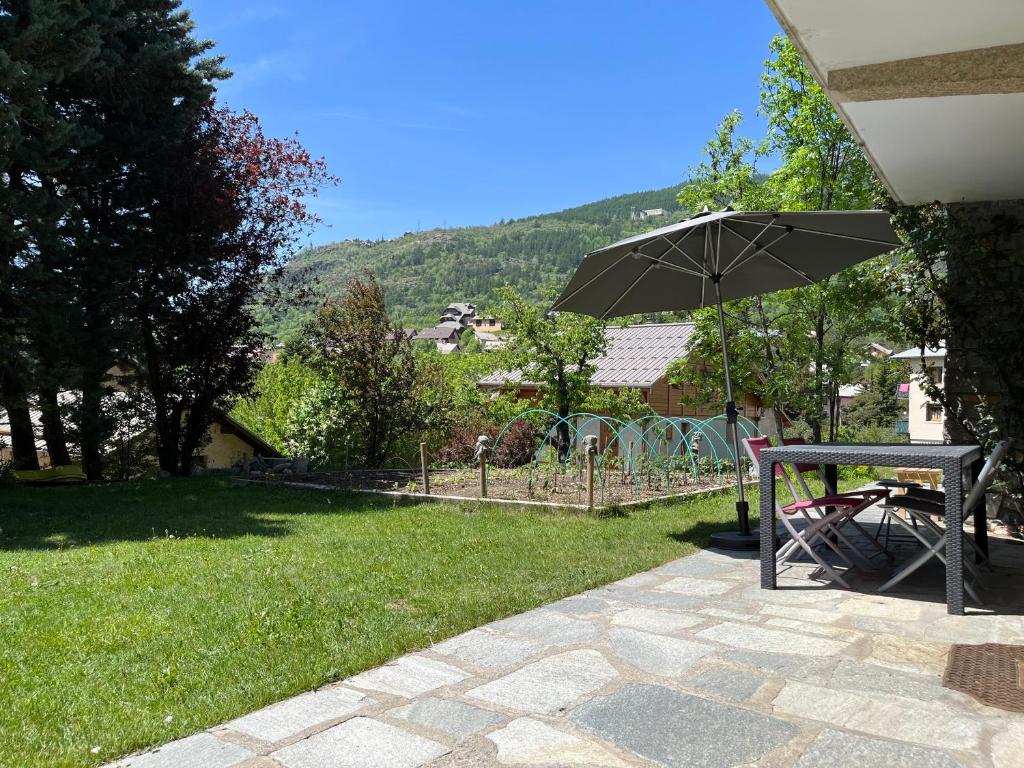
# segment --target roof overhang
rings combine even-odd
[[[983,3],[946,0],[859,0],[855,2],[822,2],[818,0],[765,0],[825,90],[895,200],[906,204],[1014,199],[1024,197],[1024,2],[1020,0],[987,0]]]

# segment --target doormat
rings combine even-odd
[[[943,679],[944,686],[967,694],[987,705],[1015,712],[1024,712],[1024,646],[996,644],[952,645]]]

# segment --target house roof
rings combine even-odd
[[[838,396],[841,398],[853,398],[861,394],[864,389],[862,385],[858,384],[849,384],[845,385],[841,385],[838,390]]]
[[[903,359],[916,361],[920,360],[922,356],[920,347],[914,347],[892,355],[890,359]],[[924,358],[944,358],[946,354],[945,342],[941,342],[938,347],[926,347]]]
[[[223,433],[234,435],[251,446],[257,453],[265,458],[281,458],[281,453],[260,437],[224,411],[214,407],[211,411],[214,423],[219,423]]]
[[[425,329],[418,331],[415,337],[416,340],[427,340],[444,341],[458,335],[458,331],[457,326],[451,325],[440,325],[435,327]]]
[[[694,327],[693,323],[668,323],[664,324],[648,324],[620,327],[610,327],[606,331],[608,346],[606,354],[595,361],[596,370],[591,380],[594,385],[604,387],[650,387],[663,377],[670,363],[686,356]],[[499,387],[507,383],[525,384],[519,371],[506,372],[493,373],[477,383],[482,387]]]

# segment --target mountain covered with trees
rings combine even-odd
[[[494,290],[508,283],[530,300],[540,302],[551,287],[564,285],[585,253],[623,238],[682,218],[676,198],[679,186],[661,189],[616,196],[558,212],[505,221],[490,226],[438,229],[407,234],[386,241],[347,240],[302,251],[289,265],[285,277],[296,287],[310,288],[309,302],[290,307],[283,316],[267,321],[267,326],[281,339],[292,337],[324,298],[342,295],[349,277],[368,270],[375,274],[386,293],[390,314],[408,327],[435,323],[439,312],[451,301],[470,301],[486,308],[497,303]],[[661,208],[669,214],[642,219],[634,218],[632,213]]]

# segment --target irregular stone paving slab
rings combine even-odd
[[[626,768],[626,764],[600,745],[559,730],[539,721],[528,718],[519,718],[507,726],[486,736],[497,746],[497,756],[500,763],[524,765],[578,765],[608,768]]]
[[[814,608],[803,608],[791,605],[764,604],[760,608],[760,613],[767,615],[806,622],[812,622],[824,624],[831,624],[837,621],[842,616],[833,611],[827,611]]]
[[[1024,722],[1019,721],[1010,724],[998,731],[993,738],[991,755],[994,768],[1018,768],[1024,755]]]
[[[689,557],[674,561],[657,569],[653,573],[675,576],[716,576],[729,573],[734,568],[730,564],[694,557]]]
[[[706,768],[728,768],[755,761],[767,752],[788,742],[798,733],[797,727],[786,721],[688,694],[682,694],[660,686],[633,684],[624,687],[609,696],[588,701],[571,713],[572,720],[605,739],[646,759],[667,767]]]
[[[515,666],[544,650],[547,646],[533,641],[504,635],[480,629],[475,629],[433,646],[431,650],[439,654],[454,657],[485,668],[498,669]]]
[[[889,597],[871,596],[859,596],[844,600],[836,607],[841,613],[873,618],[900,621],[915,621],[922,617],[923,609],[919,601],[901,600]]]
[[[691,596],[668,592],[647,591],[625,588],[613,588],[603,591],[602,597],[613,601],[641,606],[663,607],[675,610],[692,610],[700,608],[705,601],[696,596]]]
[[[861,633],[838,627],[822,625],[809,622],[780,618],[769,618],[764,621],[765,626],[783,629],[789,629],[812,635],[837,639],[847,643],[855,642],[863,637]]]
[[[568,614],[586,614],[599,613],[607,609],[608,605],[607,601],[591,597],[573,597],[561,600],[546,606],[547,609],[557,611]]]
[[[686,681],[687,686],[696,688],[733,701],[742,702],[749,701],[764,682],[765,678],[755,673],[723,666],[713,666],[697,673]]]
[[[700,613],[713,617],[733,620],[754,622],[758,621],[758,617],[752,614],[732,610],[713,607],[706,607],[701,609]]]
[[[933,702],[929,703],[893,696],[881,697],[876,694],[841,691],[796,681],[788,681],[774,701],[775,711],[870,734],[924,745],[971,752],[979,748],[983,722],[962,710],[955,710]]]
[[[494,630],[517,635],[551,645],[569,645],[593,640],[598,635],[598,629],[594,624],[553,611],[543,609],[532,611],[492,623],[489,627]]]
[[[947,645],[929,642],[923,642],[892,635],[878,635],[872,638],[870,656],[872,661],[880,665],[896,668],[933,674],[941,676],[945,670],[949,649]]]
[[[946,643],[979,644],[997,642],[1001,634],[1001,617],[992,615],[971,615],[967,616],[944,616],[934,621],[926,627],[924,635],[927,639]]]
[[[759,651],[730,650],[724,654],[719,653],[727,660],[775,673],[788,677],[826,679],[831,673],[839,658],[819,658],[795,655],[758,652]]]
[[[336,687],[306,693],[270,706],[227,723],[229,728],[269,742],[280,741],[321,723],[348,715],[372,701],[362,693],[346,688]]]
[[[873,691],[892,694],[927,701],[937,700],[947,691],[941,685],[941,676],[931,676],[900,671],[863,661],[856,662],[843,660],[836,667],[827,684],[831,687],[859,691]]]
[[[846,648],[849,644],[839,641],[772,629],[768,629],[755,625],[726,622],[708,628],[697,633],[697,636],[734,647],[752,650],[810,656],[825,656],[837,654]]]
[[[767,590],[762,589],[756,584],[749,586],[741,591],[740,597],[755,604],[804,605],[811,603],[822,610],[831,610],[838,602],[836,589],[820,587],[808,587],[805,579],[803,588]],[[829,603],[827,607],[821,603]]]
[[[516,710],[534,713],[550,714],[577,702],[580,698],[601,688],[617,676],[616,671],[598,651],[590,649],[566,652],[537,661],[505,676],[468,691],[467,697]]]
[[[457,701],[428,697],[386,712],[390,716],[410,721],[448,734],[455,737],[465,737],[507,720],[502,715]]]
[[[656,574],[652,572],[643,572],[614,582],[608,586],[617,587],[629,587],[634,588],[647,586],[660,581],[660,577]]]
[[[153,751],[123,759],[110,764],[107,768],[231,768],[246,760],[255,756],[254,752],[239,745],[223,742],[211,734],[203,732],[165,745]]]
[[[613,626],[621,626],[655,633],[670,634],[697,625],[706,620],[702,617],[646,608],[629,608],[613,615],[611,622]]]
[[[409,698],[464,680],[471,676],[462,670],[449,664],[417,655],[403,656],[388,665],[367,671],[348,679],[346,682],[357,687],[380,691]]]
[[[874,633],[882,633],[911,638],[920,635],[919,629],[912,623],[906,623],[855,615],[848,617],[848,623],[854,628],[860,631]]]
[[[825,729],[810,745],[798,761],[795,768],[836,768],[841,765],[859,768],[963,768],[963,764],[944,752]]]
[[[633,666],[656,675],[675,676],[680,675],[706,656],[714,652],[714,646],[673,637],[648,633],[626,628],[613,628],[607,633],[613,649],[618,656]]]
[[[737,586],[732,583],[692,577],[677,577],[655,587],[657,591],[671,592],[686,595],[709,597],[723,594]]]
[[[270,754],[286,768],[417,768],[449,752],[446,746],[369,718],[358,717]]]

